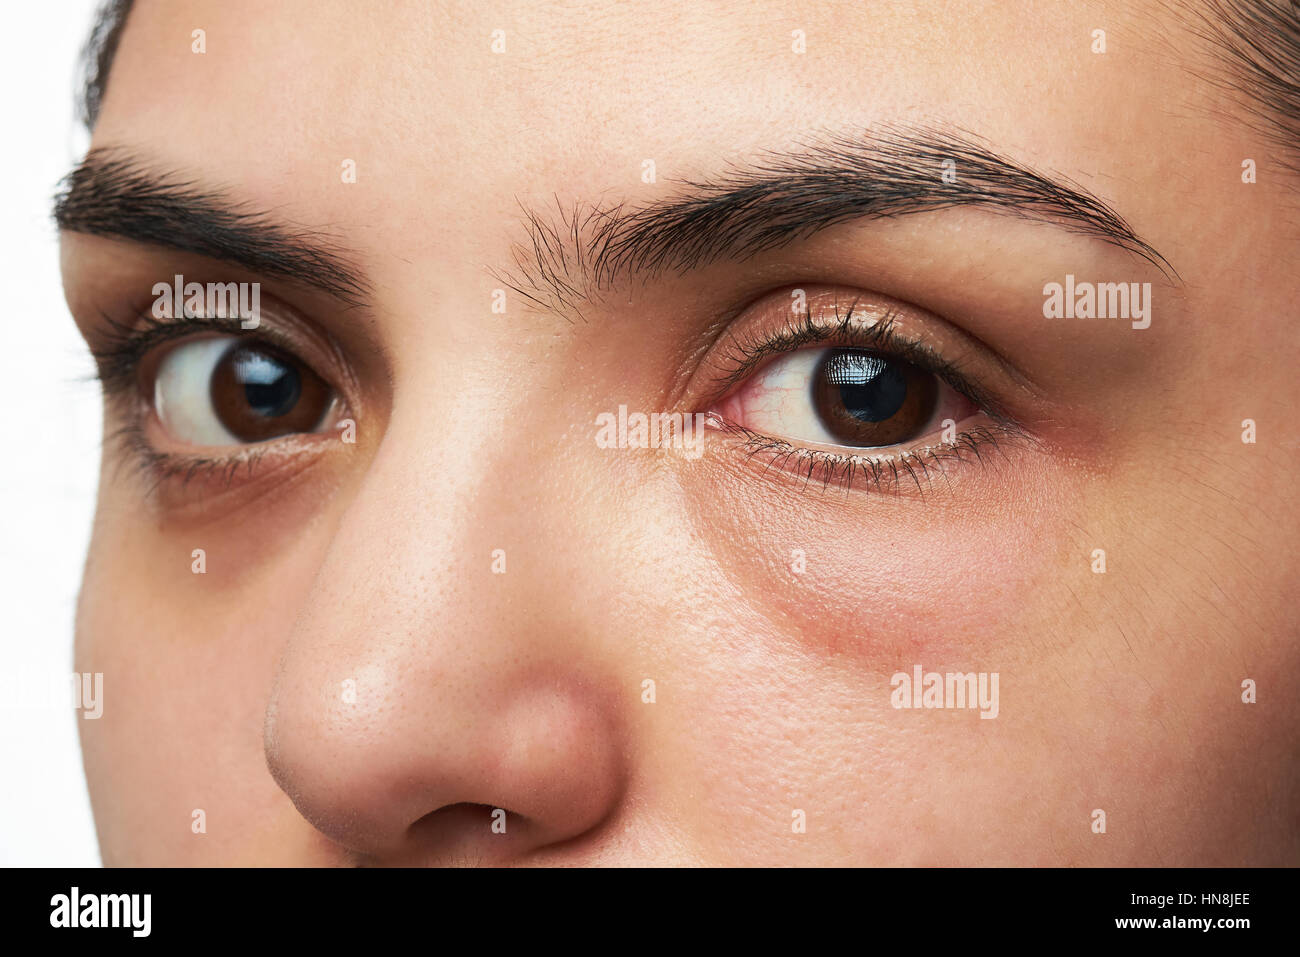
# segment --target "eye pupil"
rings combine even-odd
[[[293,409],[301,395],[301,380],[297,370],[281,363],[267,354],[245,348],[236,350],[232,360],[237,381],[242,382],[246,401],[251,409],[260,415],[270,418],[284,416]]]
[[[838,349],[829,351],[819,363],[813,377],[812,396],[817,413],[827,431],[843,444],[858,447],[885,447],[918,438],[934,413],[938,398],[938,383],[935,376],[897,358],[865,350]]]
[[[828,356],[824,374],[827,385],[838,387],[840,402],[848,414],[861,421],[875,423],[886,421],[896,415],[907,397],[908,385],[906,377],[898,364],[892,364],[881,357],[869,354],[837,351]]]

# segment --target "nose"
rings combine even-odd
[[[305,606],[285,649],[271,695],[265,725],[265,753],[271,774],[307,822],[362,863],[507,863],[598,830],[620,801],[624,771],[620,740],[618,681],[594,652],[593,623],[559,585],[565,559],[543,548],[547,518],[532,508],[530,535],[518,536],[524,517],[510,513],[510,495],[488,494],[492,512],[476,507],[485,490],[448,479],[437,462],[399,463],[381,449],[335,530]],[[494,570],[493,541],[513,543],[503,556],[505,575]],[[412,475],[443,476],[429,481],[413,480]]]
[[[502,863],[579,836],[597,827],[617,801],[619,766],[597,692],[578,681],[563,681],[541,669],[504,669],[498,674],[449,664],[438,673],[372,665],[355,670],[355,701],[348,701],[349,678],[314,686],[295,677],[279,684],[268,719],[267,754],[272,774],[303,816],[324,835],[364,860],[395,864],[461,862]]]

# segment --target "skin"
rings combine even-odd
[[[331,231],[354,252],[373,289],[369,308],[348,308],[306,288],[158,248],[72,233],[62,235],[66,299],[88,342],[160,278],[262,280],[264,293],[334,340],[344,361],[329,367],[357,424],[356,444],[314,436],[247,477],[153,484],[119,444],[106,441],[98,510],[79,609],[75,669],[105,674],[105,715],[81,724],[87,777],[105,864],[447,864],[1296,865],[1295,640],[1297,405],[1295,179],[1229,93],[1193,75],[1208,56],[1164,5],[973,4],[910,12],[901,5],[656,5],[550,9],[396,3],[362,17],[350,3],[170,4],[140,0],[123,35],[93,145],[128,147],[292,221]],[[847,224],[751,259],[620,286],[570,315],[531,306],[510,291],[504,316],[489,309],[522,235],[518,202],[646,201],[815,130],[870,127],[888,121],[961,126],[1020,163],[1061,173],[1105,200],[1176,267],[1181,284],[1129,253],[1054,226],[971,208]],[[967,366],[1033,436],[916,489],[823,488],[712,434],[702,457],[596,447],[594,420],[602,411],[717,410],[718,344],[775,321],[799,286],[816,302],[903,303],[919,336],[982,343]],[[1152,283],[1153,322],[1043,319],[1043,285],[1065,277]],[[893,708],[891,675],[923,669],[1000,674],[1000,713]],[[121,407],[107,404],[105,435],[125,425]],[[507,834],[492,833],[491,808],[507,810]],[[357,183],[340,182],[342,159],[356,159]],[[1107,29],[1107,53],[1090,52],[1095,27]],[[207,30],[207,55],[189,49],[196,27]],[[1259,164],[1258,183],[1240,181],[1246,157]],[[641,181],[642,159],[656,159],[657,183]],[[807,53],[791,52],[791,30],[806,32]],[[206,574],[191,572],[193,549],[206,550]],[[507,33],[506,54],[489,49],[495,28]],[[996,352],[1023,375],[997,373]]]

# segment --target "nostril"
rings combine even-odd
[[[472,867],[497,864],[508,856],[508,849],[532,829],[528,818],[504,808],[489,804],[461,802],[444,806],[419,818],[408,829],[401,853],[402,862],[386,859],[383,863],[409,866],[413,864]]]

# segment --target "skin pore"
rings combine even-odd
[[[1206,79],[1206,49],[1171,4],[887,4],[587,5],[387,3],[381,16],[344,2],[177,4],[138,0],[121,35],[91,148],[153,181],[183,186],[244,213],[243,246],[157,218],[150,243],[119,234],[157,195],[119,188],[104,220],[67,216],[61,242],[66,301],[91,350],[120,360],[106,404],[99,504],[78,614],[75,670],[104,673],[104,717],[81,725],[86,770],[105,864],[548,864],[1213,865],[1297,863],[1295,662],[1296,496],[1296,175],[1227,89]],[[243,448],[196,448],[163,426],[142,388],[179,337],[128,363],[119,338],[148,315],[155,283],[260,282],[262,333],[316,372],[337,394],[320,430]],[[882,331],[959,372],[971,392],[950,406],[966,441],[945,446],[936,428],[868,468],[809,455],[818,439],[797,429],[774,364],[798,349],[856,347]],[[743,251],[715,241],[726,223],[680,216],[683,196],[713,195],[840,140],[872,148],[866,172],[908,178],[914,209],[870,209]],[[702,456],[597,445],[595,422],[618,409],[711,415]],[[895,708],[891,676],[923,671],[999,674],[999,711]],[[1150,284],[1150,327],[1121,318],[1044,318],[1044,284],[1077,281]],[[646,209],[677,210],[682,227],[653,254],[628,255]],[[259,237],[294,240],[320,258],[247,260]],[[1070,191],[1069,203],[1004,190],[1019,175]],[[942,150],[953,149],[959,204],[942,202]],[[805,200],[836,191],[834,179],[805,182]]]

